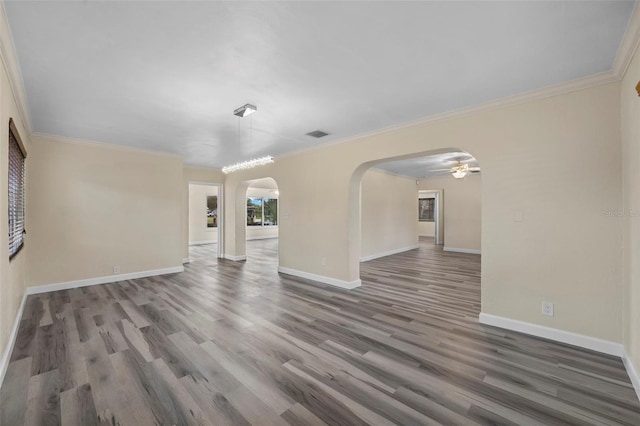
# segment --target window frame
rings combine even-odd
[[[265,227],[277,227],[279,224],[279,198],[269,197],[261,197],[262,199],[262,226]],[[265,199],[268,200],[275,200],[276,202],[276,223],[274,224],[269,225],[265,225]]]
[[[245,210],[245,225],[247,229],[265,228],[269,228],[278,227],[279,221],[279,198],[274,197],[262,196],[256,196],[252,197],[250,196],[246,196],[246,200],[248,201],[251,199],[260,199],[261,221],[260,225],[249,225],[247,222],[248,216],[248,211],[249,205]],[[276,207],[277,223],[272,225],[265,225],[264,206],[264,199],[271,200],[276,200]]]
[[[14,121],[11,117],[9,120],[8,145],[8,176],[8,220],[9,262],[23,249],[25,242],[25,236],[26,232],[25,227],[26,215],[25,211],[26,199],[25,189],[26,183],[26,163],[27,153]],[[15,169],[11,167],[12,149],[13,140],[22,157],[20,167],[21,176],[17,177],[12,177],[12,172]],[[11,217],[12,205],[15,209],[21,200],[21,212],[17,213],[18,217],[21,215],[21,228],[15,229],[17,226],[12,226]],[[11,189],[11,183],[16,180],[20,183],[19,194],[14,195]],[[12,247],[12,242],[17,232],[19,235],[19,245],[15,248]]]
[[[256,228],[264,226],[264,219],[263,215],[264,211],[263,204],[263,197],[260,196],[256,197],[246,196],[247,203],[245,220],[247,228]],[[260,216],[260,224],[249,224],[249,217],[250,219],[249,211],[250,207],[257,211],[257,206],[254,205],[254,200],[259,200],[260,202],[259,210]]]
[[[422,197],[418,199],[418,218],[419,222],[435,222],[435,197]]]
[[[208,232],[213,232],[218,229],[218,212],[219,208],[218,195],[216,194],[207,194],[205,195],[206,199],[205,203],[206,203],[207,214],[206,219],[205,230]],[[211,217],[215,217],[215,220],[213,220],[214,226],[209,226],[208,218],[211,216],[208,216],[209,210],[209,197],[215,197],[216,199],[216,215]]]

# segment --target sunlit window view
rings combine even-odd
[[[247,226],[274,226],[278,224],[278,200],[274,198],[248,197],[247,200]]]

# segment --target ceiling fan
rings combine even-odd
[[[480,173],[480,167],[471,167],[465,162],[473,160],[473,157],[465,160],[463,159],[456,159],[456,164],[450,168],[446,169],[429,170],[429,172],[443,172],[445,171],[451,173],[454,178],[459,179],[464,178],[467,174],[472,173]]]

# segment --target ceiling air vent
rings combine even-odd
[[[316,130],[308,133],[306,135],[316,138],[321,138],[328,135],[329,134],[325,132],[320,130]]]

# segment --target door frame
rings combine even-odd
[[[189,186],[192,185],[199,185],[206,186],[217,187],[218,193],[218,211],[217,244],[217,258],[224,258],[223,248],[224,238],[224,205],[223,188],[223,184],[219,183],[215,183],[198,181],[191,181],[191,179],[188,183],[188,188],[187,206],[188,208],[190,199]],[[189,228],[190,226],[188,222],[187,235],[189,232]],[[186,221],[189,222],[188,216]]]
[[[429,195],[433,194],[435,198],[434,215],[434,239],[436,245],[444,245],[444,208],[443,189],[436,189],[422,190],[422,189],[418,191],[418,199],[423,195]]]

